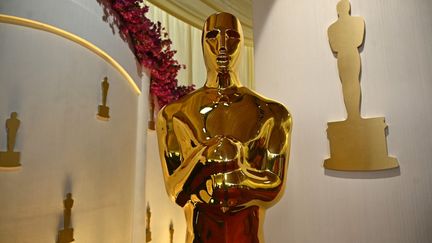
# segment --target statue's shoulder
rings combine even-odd
[[[279,117],[282,120],[289,120],[291,119],[291,115],[287,108],[282,104],[278,102],[271,100],[268,103],[267,101],[267,105],[272,115]]]
[[[365,22],[364,18],[360,16],[352,16],[352,19],[360,22]]]
[[[287,108],[282,104],[276,101],[263,96],[254,91],[247,88],[242,88],[245,90],[241,91],[247,96],[249,96],[254,99],[255,99],[256,103],[260,105],[262,107],[268,112],[272,115],[277,116],[283,119],[289,119],[291,115],[290,114]]]
[[[339,19],[337,20],[330,25],[327,30],[328,34],[330,35],[334,33],[336,30],[337,32],[337,30],[341,24],[340,20]]]
[[[196,103],[197,99],[202,99],[203,96],[205,96],[205,91],[201,88],[200,88],[184,96],[178,100],[164,106],[159,112],[159,116],[161,116],[166,119],[172,119],[175,113],[180,112],[185,108],[183,107],[187,107],[190,105],[188,104]]]

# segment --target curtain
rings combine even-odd
[[[155,22],[159,21],[168,33],[169,37],[173,43],[172,48],[177,51],[175,57],[179,62],[181,64],[186,64],[186,69],[179,70],[178,78],[179,84],[187,85],[194,84],[198,89],[204,85],[206,77],[206,69],[203,58],[201,40],[201,35],[202,31],[174,17],[147,1],[146,3],[149,7],[148,18]],[[252,46],[244,46],[241,56],[239,68],[239,78],[243,85],[252,89],[254,88],[254,51]]]

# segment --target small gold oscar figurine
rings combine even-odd
[[[350,2],[347,0],[341,0],[337,5],[338,20],[329,27],[328,32],[329,41],[332,51],[337,55],[337,64],[340,78],[342,85],[344,101],[347,112],[347,118],[345,121],[329,122],[327,132],[330,143],[330,150],[331,158],[324,161],[324,167],[328,169],[346,171],[368,171],[381,170],[395,168],[399,166],[396,158],[388,157],[385,130],[387,126],[384,117],[372,118],[361,118],[360,107],[361,96],[360,79],[361,62],[358,48],[362,46],[364,39],[365,26],[363,18],[359,17],[354,17],[350,15]]]
[[[19,128],[20,124],[20,120],[16,118],[18,114],[16,112],[12,112],[9,119],[6,120],[7,142],[7,151],[5,152],[0,152],[0,167],[3,168],[14,168],[19,167],[21,166],[20,161],[20,152],[14,152],[14,149],[16,141],[17,132]]]
[[[155,103],[153,95],[150,95],[149,98],[150,108],[148,125],[148,129],[153,130],[154,132],[155,128]]]
[[[65,200],[63,201],[64,207],[64,228],[58,232],[58,243],[67,243],[72,242],[74,241],[73,234],[73,229],[71,226],[71,210],[73,206],[74,201],[72,198],[72,194],[68,193]]]
[[[171,221],[169,226],[170,238],[170,243],[173,243],[174,229],[173,223],[171,219]]]
[[[282,104],[264,97],[241,85],[238,75],[238,66],[243,43],[243,34],[240,22],[236,17],[228,13],[220,13],[209,16],[204,25],[202,35],[202,47],[207,73],[207,80],[203,87],[164,107],[158,114],[156,128],[158,136],[159,150],[166,188],[171,199],[184,209],[187,224],[186,242],[219,243],[252,243],[264,242],[263,227],[265,211],[279,200],[284,191],[290,144],[290,137],[292,122],[290,113]]]
[[[107,98],[108,94],[109,86],[108,78],[106,76],[101,84],[102,92],[102,105],[99,105],[98,108],[98,112],[97,116],[100,120],[107,121],[108,121],[110,117],[109,114],[109,108],[107,105]]]
[[[149,204],[147,204],[146,215],[146,242],[151,242],[152,238],[152,235],[150,227],[151,217],[151,212]]]

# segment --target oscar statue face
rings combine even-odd
[[[226,72],[235,70],[237,66],[238,60],[243,42],[243,32],[240,23],[236,17],[228,13],[220,13],[212,15],[208,18],[204,26],[203,30],[202,43],[205,61],[208,71]]]

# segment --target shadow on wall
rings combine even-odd
[[[266,3],[265,8],[260,9],[260,11],[253,10],[253,18],[254,19],[253,23],[254,43],[259,43],[260,36],[263,31],[261,31],[265,28],[267,19],[274,5],[274,3],[278,0],[266,0]],[[255,19],[259,19],[261,21],[255,21]]]
[[[325,170],[324,174],[327,176],[343,178],[350,179],[372,179],[387,178],[399,176],[401,175],[400,167],[398,167],[398,168],[386,170],[379,171],[365,172],[355,172],[337,171],[325,169]]]

